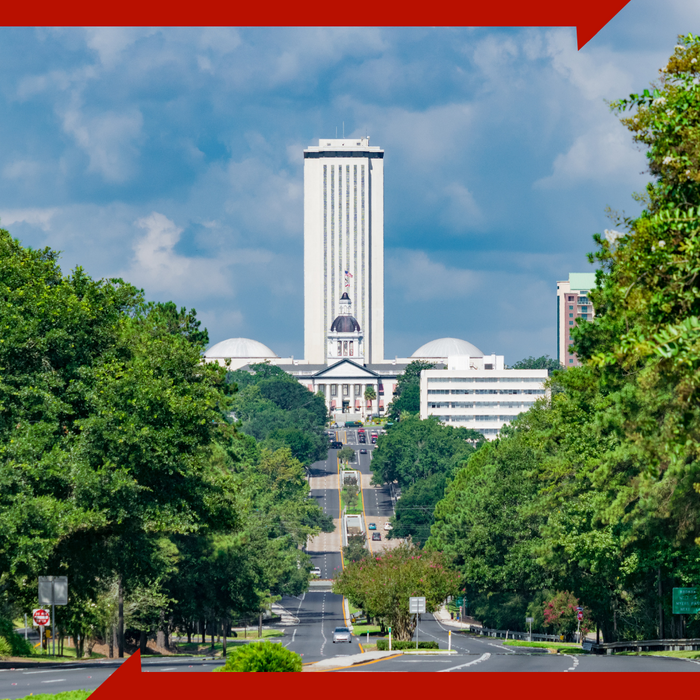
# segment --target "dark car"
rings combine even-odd
[[[372,535],[372,541],[381,541],[381,534],[378,532],[373,532]]]
[[[367,454],[367,449],[363,448],[361,449],[360,450],[360,454]]]
[[[338,441],[331,441],[330,445],[331,449],[342,449],[344,445],[343,444],[342,442]]]

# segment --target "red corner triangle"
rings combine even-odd
[[[579,51],[584,46],[608,23],[631,1],[629,0],[588,0],[581,3],[580,14],[580,18],[577,22],[576,26],[577,30],[577,42]]]
[[[124,700],[125,694],[125,689],[129,687],[137,687],[136,678],[141,675],[141,666],[140,651],[138,650],[125,661],[98,688],[91,693],[90,700]]]

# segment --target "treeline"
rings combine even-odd
[[[328,441],[324,431],[329,420],[324,395],[311,393],[293,377],[280,368],[268,363],[259,363],[250,365],[250,371],[241,369],[228,373],[227,382],[237,387],[238,391],[232,402],[233,417],[240,422],[240,430],[258,440],[262,446],[272,449],[288,446],[293,456],[308,468],[313,462],[327,459]]]
[[[495,626],[524,629],[528,606],[542,607],[544,589],[573,592],[586,606],[606,641],[637,638],[700,636],[699,615],[673,615],[672,588],[700,585],[700,262],[700,68],[700,38],[681,37],[656,87],[612,105],[639,143],[645,144],[653,181],[639,198],[645,208],[637,218],[615,217],[616,230],[595,236],[597,250],[590,258],[599,265],[595,288],[590,294],[596,313],[594,322],[582,322],[574,331],[575,349],[585,366],[553,373],[551,399],[541,401],[495,441],[476,452],[447,488],[446,496],[437,506],[428,546],[448,554],[461,571],[472,613]]]
[[[192,632],[196,623],[214,632],[231,619],[256,615],[281,593],[300,594],[307,585],[310,561],[301,549],[308,537],[331,525],[309,495],[304,468],[289,443],[271,436],[261,442],[239,431],[232,421],[236,396],[224,369],[201,360],[208,339],[193,311],[147,302],[140,291],[122,280],[93,280],[79,268],[69,275],[61,273],[55,251],[26,249],[0,229],[0,617],[9,620],[36,607],[38,575],[66,575],[69,582],[69,605],[57,609],[58,628],[87,647],[116,638],[117,646],[158,635],[163,645],[174,628]]]

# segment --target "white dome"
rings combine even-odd
[[[278,356],[272,350],[265,345],[257,341],[245,338],[232,338],[219,342],[207,350],[205,354],[205,358],[273,358]]]
[[[483,357],[484,353],[471,343],[460,339],[452,338],[442,338],[428,342],[415,351],[411,357],[422,358],[446,358],[450,356],[460,355],[464,355],[472,357]]]

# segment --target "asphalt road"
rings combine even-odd
[[[97,687],[119,667],[122,661],[110,660],[106,661],[93,661],[82,664],[49,668],[33,668],[17,670],[0,670],[0,698],[11,700],[24,697],[30,694],[47,693],[55,693],[80,689],[91,690]],[[222,661],[206,661],[202,659],[181,658],[142,660],[142,672],[158,673],[166,671],[173,672],[210,672],[214,667],[222,665]]]

